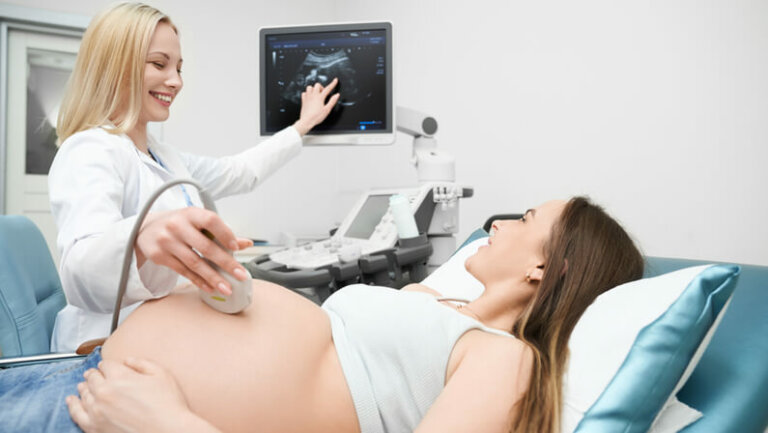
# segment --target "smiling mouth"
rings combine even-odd
[[[154,92],[150,91],[149,93],[155,98],[159,100],[167,103],[171,103],[173,99],[172,96],[167,95]]]

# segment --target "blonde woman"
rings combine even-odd
[[[187,154],[156,140],[147,133],[147,123],[165,121],[183,85],[181,74],[182,60],[178,31],[170,19],[155,8],[137,3],[122,3],[95,17],[85,33],[74,69],[60,111],[57,130],[60,146],[49,174],[50,197],[53,214],[59,228],[58,245],[61,252],[60,277],[69,304],[58,315],[52,340],[52,351],[72,351],[83,341],[107,336],[124,250],[135,216],[155,189],[172,178],[189,177],[196,179],[216,198],[249,191],[301,151],[303,135],[325,119],[340,96],[331,94],[335,84],[308,86],[303,94],[300,117],[296,122],[260,144],[231,157],[209,158]],[[230,249],[237,250],[249,244],[247,240],[237,238],[217,215],[200,207],[200,199],[194,188],[175,187],[161,196],[143,224],[135,246],[135,259],[132,266],[121,317],[125,318],[141,301],[164,296],[175,286],[180,274],[205,290],[228,293],[229,284],[192,250],[198,251],[240,280],[247,278],[246,270],[223,250],[200,233],[204,227]]]

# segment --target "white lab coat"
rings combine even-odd
[[[193,178],[205,187],[214,199],[251,190],[277,169],[300,152],[302,139],[294,127],[288,127],[272,137],[237,155],[221,158],[202,157],[183,153],[149,137],[149,147],[167,169],[136,148],[128,136],[110,134],[102,128],[95,128],[75,134],[65,140],[56,155],[49,173],[49,189],[52,211],[59,230],[57,244],[61,254],[60,277],[68,305],[58,313],[52,338],[51,350],[55,352],[72,352],[84,341],[108,336],[127,240],[138,213],[149,197],[159,186],[174,178]],[[165,296],[177,284],[179,275],[167,268],[148,261],[138,270],[134,254],[120,317],[121,321],[144,300]],[[179,185],[164,192],[154,204],[151,212],[182,208],[188,204]],[[187,184],[185,188],[195,206],[201,206],[199,195],[193,186]]]

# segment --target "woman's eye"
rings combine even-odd
[[[525,215],[524,217],[523,215],[520,219],[521,222],[525,223],[526,221]]]
[[[164,67],[164,65],[162,63],[158,62],[153,62],[151,63],[155,66],[159,69],[165,68]]]

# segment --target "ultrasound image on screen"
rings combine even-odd
[[[289,34],[271,35],[267,37],[265,50],[266,100],[266,132],[274,133],[294,123],[299,117],[302,92],[309,86],[319,83],[327,85],[335,78],[340,79],[334,92],[340,92],[340,99],[324,122],[313,129],[312,133],[356,133],[369,130],[385,130],[390,127],[387,123],[386,65],[386,39],[384,30],[368,30],[364,31],[339,31],[308,34]]]
[[[368,197],[348,229],[343,236],[360,239],[369,239],[381,219],[387,211],[389,207],[389,201],[390,195],[373,195]]]

